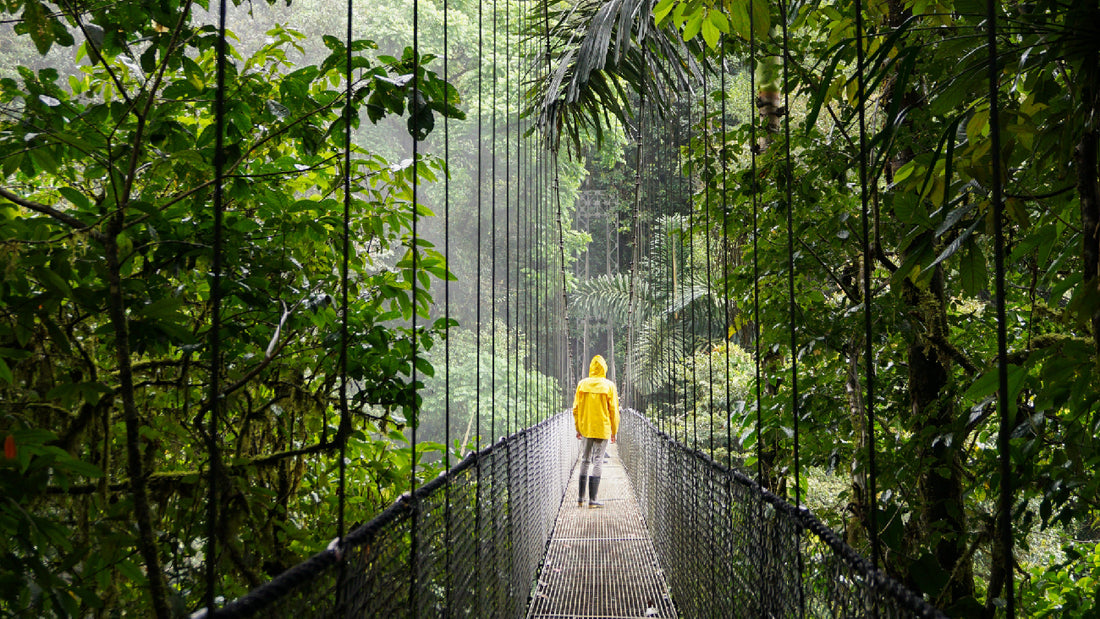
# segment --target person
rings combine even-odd
[[[602,471],[603,457],[608,441],[615,444],[619,422],[619,404],[615,384],[606,378],[607,364],[602,355],[595,355],[590,363],[589,376],[578,383],[573,406],[573,412],[577,439],[585,439],[579,477],[578,507],[585,507],[586,485],[589,508],[603,508],[603,503],[597,500]]]

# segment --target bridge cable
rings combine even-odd
[[[755,73],[756,51],[756,28],[753,10],[750,3],[749,18],[749,65],[750,87],[749,93],[750,157],[752,217],[753,309],[753,320],[755,408],[755,426],[756,438],[755,449],[757,482],[762,488],[766,487],[763,465],[763,448],[764,436],[762,412],[762,357],[760,315],[759,202],[759,181],[757,165],[758,146],[757,138],[756,85]],[[762,618],[765,614],[763,586],[756,586],[757,608]],[[758,523],[764,520],[764,502],[759,500],[755,502]],[[757,561],[757,581],[762,585],[764,581],[763,561]]]
[[[687,237],[689,225],[685,227],[685,221],[682,214],[678,222],[679,234],[680,274],[679,288],[680,294],[680,313],[687,314],[684,306],[686,299],[687,249]],[[678,160],[680,195],[688,214],[687,221],[690,222],[691,205],[690,170],[690,157],[685,162],[682,148],[678,153]],[[682,116],[686,118],[684,143],[690,150],[691,138],[691,107],[690,100],[685,96],[683,105],[684,109]],[[683,425],[683,438],[676,439],[686,445],[688,441],[688,421],[687,410],[689,386],[686,381],[678,381],[683,383],[684,420]],[[680,344],[680,358],[685,360],[687,348],[687,320],[680,320],[681,339]],[[680,372],[686,372],[687,365],[685,361]],[[685,177],[687,182],[687,190],[684,189]],[[685,167],[689,168],[685,175]]]
[[[474,416],[476,428],[474,433],[476,453],[482,449],[481,386],[482,304],[483,276],[482,272],[483,202],[482,188],[483,162],[482,149],[483,131],[483,111],[484,3],[478,3],[477,78],[477,155],[476,200],[477,204],[475,277],[476,281],[474,298],[475,324],[475,380]],[[482,532],[481,520],[482,516],[482,467],[480,459],[475,469],[476,486],[474,496],[474,518],[475,522],[474,533],[477,556],[474,568],[475,585],[479,594],[483,591],[481,566]],[[495,404],[495,385],[491,392],[491,404]],[[490,276],[491,290],[495,293],[495,280]],[[495,269],[495,246],[492,250],[493,265]]]
[[[353,31],[353,0],[347,0],[346,7],[345,84],[343,119],[344,123],[344,157],[342,243],[341,268],[341,310],[339,365],[339,397],[340,419],[336,437],[339,443],[338,458],[338,481],[337,548],[342,550],[346,533],[346,481],[347,477],[346,450],[351,425],[348,402],[348,371],[349,317],[350,311],[348,287],[349,282],[351,190],[351,147],[353,75],[352,43]],[[337,606],[343,598],[346,577],[346,564],[340,560],[336,588]]]
[[[352,102],[352,27],[353,11],[352,0],[346,3],[345,89],[344,112],[344,179],[341,273],[341,304],[342,312],[340,329],[341,339],[339,354],[339,392],[340,422],[337,434],[339,444],[338,527],[338,538],[342,541],[345,535],[346,441],[346,434],[350,420],[348,410],[347,385],[348,379],[347,375],[350,307],[348,291],[350,246],[351,160]]]
[[[875,259],[872,249],[869,204],[868,171],[867,167],[868,147],[866,136],[866,93],[863,6],[862,0],[855,0],[857,70],[856,75],[858,92],[857,103],[859,130],[859,173],[861,209],[863,273],[862,288],[864,338],[864,357],[866,392],[864,406],[866,429],[868,468],[868,481],[866,504],[871,551],[872,567],[878,570],[880,558],[880,544],[877,520],[877,483],[875,413],[875,372],[873,348],[872,291],[872,276],[874,271]],[[878,601],[876,596],[873,603],[877,615]]]
[[[789,97],[790,84],[789,71],[790,60],[788,26],[788,0],[779,3],[782,28],[784,148],[785,170],[784,187],[785,191],[788,265],[788,305],[790,329],[791,365],[791,408],[793,424],[793,446],[795,487],[794,492],[794,505],[797,510],[803,510],[801,497],[800,444],[800,414],[798,380],[798,349],[796,315],[796,302],[794,282],[795,263],[793,209],[793,165],[791,155],[790,108]],[[799,545],[798,558],[800,616],[805,616],[805,594],[803,585],[804,561],[800,543]]]
[[[627,345],[628,354],[627,359],[627,380],[628,390],[625,390],[630,406],[637,407],[637,390],[635,385],[638,374],[635,351],[636,331],[635,327],[636,309],[636,284],[638,265],[640,254],[638,245],[640,241],[639,230],[639,218],[638,214],[640,198],[643,134],[645,129],[646,81],[643,74],[640,88],[638,108],[639,112],[637,129],[635,133],[637,142],[633,201],[631,215],[631,267],[628,297],[627,336],[628,340]]]
[[[211,357],[211,369],[208,424],[206,440],[209,460],[209,498],[207,504],[207,542],[205,551],[206,585],[206,603],[208,615],[213,616],[216,609],[217,563],[217,554],[219,486],[218,480],[221,475],[221,457],[217,439],[219,431],[219,412],[221,408],[220,383],[220,373],[222,368],[220,331],[221,327],[222,280],[224,239],[223,222],[225,210],[223,188],[225,173],[224,139],[225,125],[226,20],[227,0],[221,0],[219,7],[216,48],[216,85],[214,107],[215,127],[214,178],[213,208],[214,212],[212,258],[210,351]]]
[[[445,274],[444,281],[444,393],[444,447],[443,452],[444,470],[447,481],[444,487],[444,513],[445,572],[444,605],[446,609],[451,607],[454,590],[453,581],[451,577],[453,548],[452,534],[451,458],[451,352],[450,241],[450,138],[449,115],[444,114],[443,118],[444,126],[444,235],[443,233]],[[449,0],[443,0],[443,80],[446,85],[450,85],[449,56]],[[449,90],[445,85],[444,90],[445,103],[449,103]]]
[[[1001,486],[998,506],[999,516],[998,530],[1003,548],[1003,566],[1005,581],[1006,616],[1011,619],[1015,618],[1014,568],[1015,569],[1012,527],[1012,479],[1010,442],[1012,430],[1011,407],[1008,377],[1005,288],[1005,264],[1004,211],[1001,142],[998,93],[999,69],[997,58],[997,1],[986,0],[987,43],[989,63],[989,119],[991,150],[991,182],[995,235],[995,277],[997,320],[999,428],[998,441]]]
[[[713,179],[711,162],[710,127],[710,115],[708,107],[709,91],[707,85],[707,68],[703,67],[703,108],[702,125],[703,151],[702,168],[704,224],[703,229],[705,237],[705,264],[707,300],[706,305],[706,363],[708,386],[707,390],[708,448],[710,460],[714,461],[714,394],[713,353],[711,343],[713,335],[713,313],[712,260],[710,204],[710,186]],[[716,558],[715,544],[710,544],[710,568],[709,573],[711,594],[717,597]],[[714,527],[712,510],[707,510],[709,529]]]
[[[417,488],[417,433],[420,411],[416,401],[418,338],[417,333],[418,283],[419,223],[418,208],[419,150],[418,137],[414,134],[412,141],[412,155],[411,238],[411,267],[413,275],[411,279],[411,359],[410,386],[412,391],[410,445],[410,503],[412,510],[410,521],[410,550],[409,554],[410,576],[410,586],[409,605],[413,616],[417,614],[417,592],[418,570],[416,569],[419,543],[418,533],[419,507],[415,492]],[[418,22],[419,18],[419,0],[412,0],[413,62],[411,83],[413,96],[412,100],[420,106],[419,85],[419,75],[420,67]]]
[[[724,372],[723,383],[725,390],[726,465],[732,469],[734,465],[732,437],[732,398],[730,372],[730,350],[731,346],[730,327],[731,323],[729,290],[730,284],[729,264],[732,253],[730,246],[728,223],[728,178],[727,155],[728,149],[727,120],[727,76],[726,53],[727,37],[723,34],[720,38],[720,86],[721,90],[720,133],[721,138],[719,154],[722,175],[720,201],[722,212],[721,220],[722,278],[724,357]],[[727,523],[730,531],[734,530],[732,502],[733,502],[733,476],[726,476],[726,490],[727,504],[726,509]]]
[[[704,225],[706,265],[706,286],[708,299],[706,304],[707,332],[708,425],[708,446],[710,459],[714,460],[714,388],[713,365],[711,357],[710,340],[713,334],[713,311],[711,294],[713,295],[711,264],[712,260],[710,202],[710,187],[713,176],[711,165],[710,124],[710,112],[707,104],[709,97],[707,82],[707,69],[703,68],[703,117],[702,126],[703,148],[703,167],[701,175],[703,184]]]

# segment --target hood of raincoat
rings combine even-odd
[[[619,421],[617,392],[613,383],[606,378],[607,364],[602,356],[596,354],[591,361],[589,377],[582,379],[578,384],[573,406],[573,412],[577,432],[585,437],[599,439],[607,439],[616,435],[618,431]]]
[[[607,370],[607,363],[601,355],[595,355],[591,361],[589,371],[589,377],[605,377]]]

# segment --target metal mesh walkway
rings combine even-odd
[[[606,507],[601,509],[577,508],[577,476],[573,475],[561,505],[544,564],[528,612],[529,619],[668,617],[676,616],[665,579],[631,485],[618,454],[617,446],[611,445],[608,450],[609,460],[604,463],[600,497]]]

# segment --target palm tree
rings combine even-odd
[[[724,317],[721,298],[700,274],[704,271],[699,265],[702,257],[691,255],[685,218],[681,216],[664,216],[657,220],[648,254],[639,260],[634,290],[634,316],[638,327],[626,378],[641,397],[656,392],[672,380],[670,359],[689,356],[719,339],[725,340],[726,328],[718,322]],[[604,319],[609,324],[625,328],[630,319],[630,274],[618,273],[599,276],[579,283],[572,297],[570,307],[575,316],[586,316]]]

